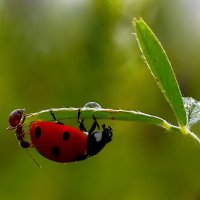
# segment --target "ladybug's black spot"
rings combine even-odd
[[[35,136],[38,140],[40,138],[41,134],[41,129],[38,125],[35,129]]]
[[[51,152],[53,156],[57,157],[58,156],[60,155],[60,148],[58,147],[53,147],[52,150],[52,152]]]
[[[63,135],[63,140],[69,140],[70,134],[69,132],[64,132]]]

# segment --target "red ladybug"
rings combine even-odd
[[[23,148],[27,148],[31,146],[35,147],[40,154],[49,159],[54,161],[63,163],[72,162],[83,160],[89,157],[98,154],[105,145],[111,141],[112,137],[112,127],[107,127],[103,124],[103,131],[100,130],[94,131],[97,126],[99,130],[100,128],[94,116],[93,124],[88,132],[87,132],[82,120],[80,121],[80,110],[79,108],[78,116],[78,120],[80,124],[79,127],[80,129],[70,126],[67,126],[59,122],[57,122],[53,112],[51,110],[50,112],[53,117],[55,121],[54,122],[42,121],[36,121],[30,124],[30,134],[31,142],[24,140],[24,134],[21,122],[15,128],[17,138],[20,142],[20,144]]]

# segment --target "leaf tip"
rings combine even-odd
[[[134,24],[138,22],[137,18],[134,17],[132,21],[133,25]]]
[[[134,17],[132,21],[133,24],[139,23],[141,23],[139,22],[144,23],[144,21],[142,17],[141,17],[138,19]]]

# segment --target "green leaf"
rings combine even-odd
[[[134,19],[134,25],[136,33],[138,43],[141,50],[149,68],[152,74],[160,88],[165,97],[169,103],[175,115],[180,126],[184,126],[187,125],[187,118],[183,103],[182,96],[174,73],[171,65],[164,50],[159,41],[156,37],[152,31],[148,26],[142,19],[138,20]]]
[[[161,127],[167,130],[174,131],[180,131],[179,127],[177,127],[169,123],[165,120],[159,117],[135,111],[119,110],[99,108],[84,107],[82,108],[81,109],[81,116],[79,116],[83,119],[93,119],[93,114],[98,120],[98,121],[102,119],[113,120],[133,121],[138,122],[144,122],[156,125]],[[30,124],[35,121],[39,120],[50,121],[55,121],[50,113],[50,110],[54,113],[55,116],[57,121],[64,122],[67,120],[73,119],[77,120],[77,124],[78,122],[77,118],[78,116],[78,112],[79,108],[52,108],[52,109],[44,110],[40,112],[28,114],[27,113],[25,121],[23,125],[25,129],[28,129]]]
[[[184,97],[183,99],[185,108],[188,118],[188,125],[191,126],[195,124],[200,121],[200,102],[199,102],[194,99],[190,97]]]
[[[200,143],[200,139],[192,132],[189,130],[187,126],[180,128],[182,127],[175,126],[171,124],[165,120],[159,117],[147,114],[137,111],[119,110],[109,109],[105,109],[100,107],[96,107],[96,103],[95,106],[81,108],[81,119],[88,119],[93,120],[93,116],[95,116],[98,120],[99,124],[101,125],[100,119],[129,121],[142,122],[153,124],[163,128],[168,131],[175,132],[177,132],[187,134]],[[54,120],[50,112],[51,111],[53,112],[55,116],[57,121],[63,122],[65,124],[70,125],[70,122],[66,120],[77,120],[77,126],[78,128],[78,122],[77,118],[78,116],[78,112],[79,108],[50,108],[52,109],[44,110],[39,112],[27,114],[25,120],[23,124],[23,131],[25,132],[29,132],[30,130],[30,124],[38,120],[50,121],[54,121]]]

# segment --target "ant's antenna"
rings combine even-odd
[[[27,148],[26,147],[26,151],[28,155],[33,161],[37,166],[37,167],[41,168],[40,164],[36,161],[34,157],[30,154]]]

